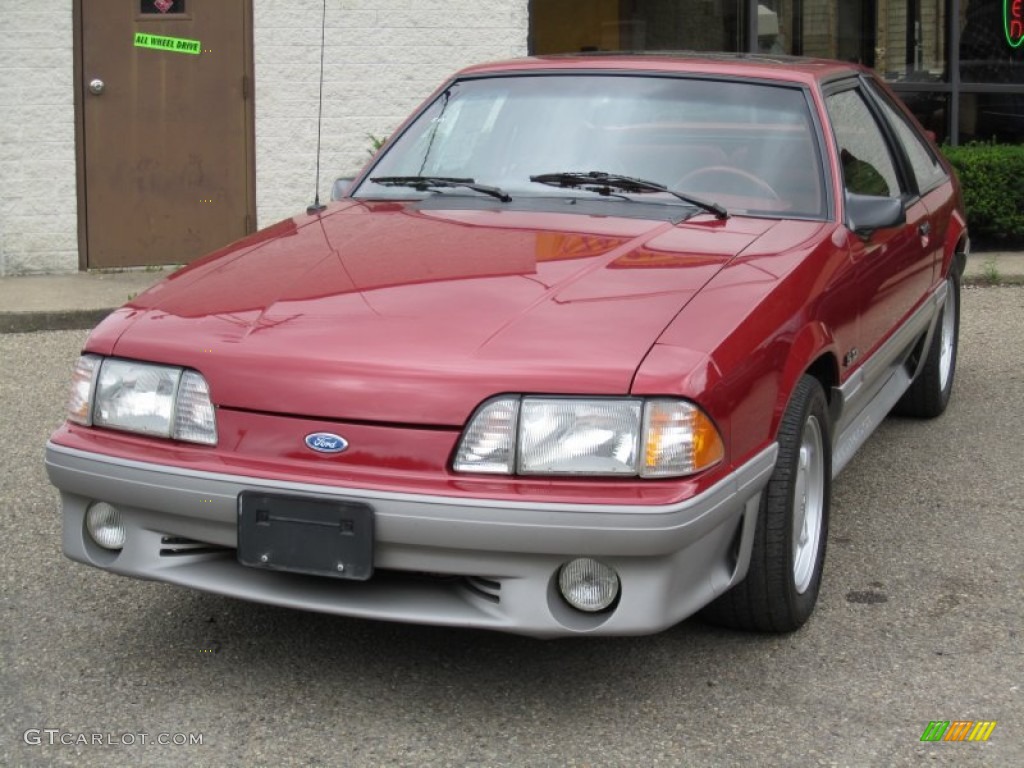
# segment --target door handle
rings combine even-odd
[[[930,234],[931,228],[930,222],[926,221],[920,223],[918,227],[918,231],[921,237],[926,237]]]
[[[98,78],[93,78],[90,82],[88,86],[90,92],[94,95],[99,96],[105,91],[105,82]]]

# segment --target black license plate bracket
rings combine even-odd
[[[244,491],[238,497],[238,537],[237,560],[245,566],[351,580],[368,580],[373,574],[374,508],[364,503],[278,494]]]

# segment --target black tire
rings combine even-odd
[[[781,633],[795,630],[804,624],[813,612],[818,596],[826,548],[831,492],[831,426],[824,389],[815,378],[805,375],[799,381],[791,397],[778,432],[779,453],[773,474],[762,496],[749,568],[746,578],[704,609],[703,616],[714,623],[736,629]],[[794,528],[797,513],[812,507],[820,512],[817,528],[803,542],[797,543]],[[806,470],[800,470],[804,449],[808,450]],[[813,485],[812,494],[806,493],[809,479]],[[796,500],[802,488],[802,500]],[[801,566],[796,566],[799,555]]]
[[[918,418],[935,418],[944,412],[949,402],[955,377],[960,319],[960,276],[954,267],[947,279],[948,290],[946,299],[933,336],[923,368],[893,409],[894,414]],[[944,359],[944,352],[949,356]]]

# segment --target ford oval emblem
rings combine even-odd
[[[310,434],[305,437],[305,444],[312,450],[323,453],[340,453],[347,449],[348,443],[345,439],[338,435],[330,433],[320,432]]]

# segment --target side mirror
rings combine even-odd
[[[330,199],[333,201],[337,201],[343,199],[354,181],[355,177],[340,177],[336,178],[332,186]]]
[[[846,193],[846,209],[848,226],[859,235],[863,237],[869,236],[874,230],[899,226],[906,222],[906,212],[903,201],[897,198]]]

